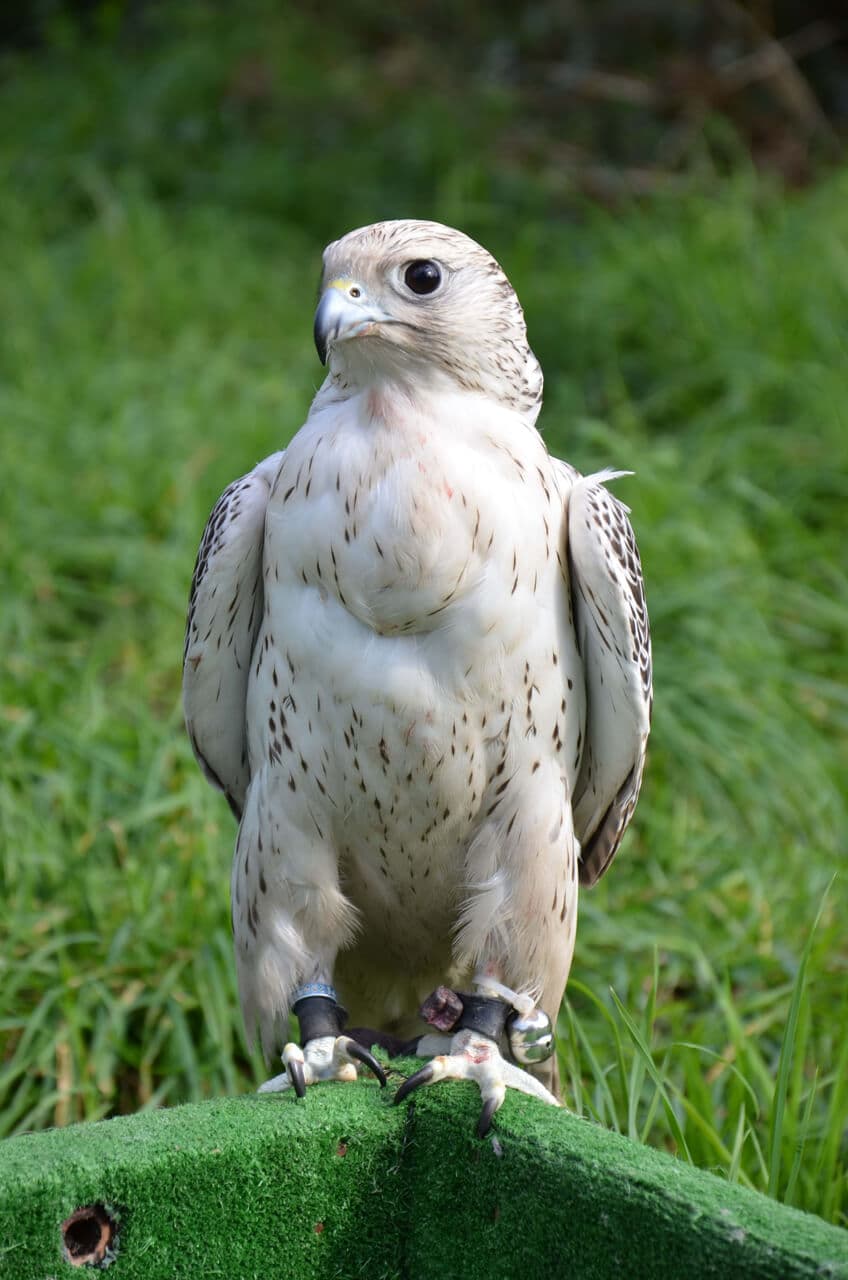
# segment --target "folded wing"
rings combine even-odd
[[[264,609],[262,562],[266,507],[272,486],[283,457],[281,451],[260,463],[253,471],[235,481],[224,491],[211,513],[201,541],[191,587],[184,651],[183,680],[183,703],[186,724],[194,752],[207,778],[224,793],[234,813],[240,818],[249,779],[245,717],[246,697],[251,658]]]
[[[640,558],[625,506],[604,489],[602,481],[615,474],[572,478],[568,504],[568,551],[574,621],[585,674],[587,715],[579,772],[572,803],[576,833],[581,843],[580,881],[592,886],[604,872],[617,851],[638,799],[645,759],[652,704],[651,643]]]

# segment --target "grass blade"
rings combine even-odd
[[[782,1155],[782,1143],[784,1118],[790,1071],[792,1065],[801,1004],[805,989],[807,968],[814,938],[829,893],[835,879],[835,874],[831,879],[823,895],[804,947],[793,987],[791,1000],[781,1047],[772,1109],[768,1163],[769,1171],[767,1193],[775,1199],[778,1194]]]
[[[623,1023],[660,1095],[669,1125],[679,1148],[684,1154],[688,1162],[692,1161],[683,1131],[661,1074],[658,1070],[650,1051],[644,1041],[638,1028],[613,989],[611,988],[611,994]]]

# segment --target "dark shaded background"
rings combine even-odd
[[[555,188],[573,187],[605,199],[671,184],[680,172],[707,161],[722,171],[746,158],[793,185],[808,182],[820,163],[833,160],[842,150],[848,130],[848,13],[842,0],[700,0],[682,4],[673,0],[543,0],[539,4],[418,2],[399,6],[356,0],[304,3],[295,10],[271,0],[264,6],[270,21],[291,19],[293,39],[307,29],[331,57],[369,60],[375,99],[425,86],[444,93],[446,107],[461,110],[462,85],[486,86],[507,112],[501,139],[503,165],[530,165],[544,173]],[[21,50],[61,44],[69,39],[113,37],[116,53],[156,38],[163,25],[230,9],[237,27],[239,5],[201,3],[181,7],[180,17],[154,0],[36,0],[25,7],[0,12],[0,48]],[[233,66],[227,107],[248,117],[261,130],[286,99],[260,41]]]

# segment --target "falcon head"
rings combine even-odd
[[[408,387],[439,386],[482,393],[535,418],[541,401],[542,372],[527,342],[525,321],[518,298],[499,264],[486,250],[464,234],[437,222],[398,220],[378,223],[353,231],[326,247],[314,333],[319,358],[330,367],[330,377],[358,389],[386,380]]]

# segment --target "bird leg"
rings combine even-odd
[[[311,988],[301,988],[295,995],[293,1009],[299,1021],[301,1044],[287,1043],[281,1056],[286,1071],[259,1086],[259,1092],[275,1092],[293,1088],[299,1098],[305,1097],[306,1086],[322,1080],[354,1081],[357,1077],[359,1064],[369,1069],[377,1078],[382,1088],[386,1085],[385,1072],[370,1051],[342,1032],[346,1019],[346,1011],[338,1003],[332,988],[321,984],[321,994],[310,994]]]
[[[403,1082],[393,1100],[399,1104],[419,1087],[446,1079],[474,1080],[479,1087],[483,1105],[476,1132],[481,1139],[488,1132],[493,1116],[503,1103],[507,1088],[513,1088],[554,1106],[560,1105],[554,1095],[538,1080],[502,1056],[499,1046],[508,1020],[513,1013],[512,1006],[502,999],[461,993],[463,1011],[454,1026],[452,1035],[424,1035],[419,1042],[417,1052],[420,1057],[435,1054],[429,1063]]]

